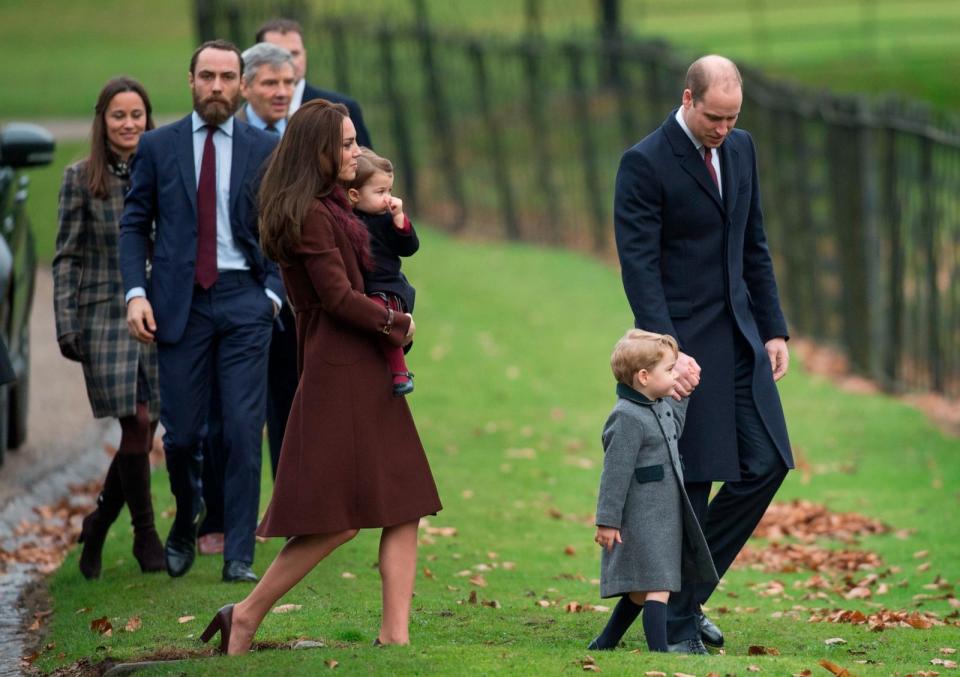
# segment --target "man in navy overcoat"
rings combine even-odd
[[[213,380],[217,381],[221,395],[226,467],[224,492],[225,534],[223,579],[229,582],[258,580],[252,569],[259,498],[262,427],[264,423],[268,349],[273,321],[283,302],[283,288],[276,266],[265,258],[258,244],[256,199],[261,171],[275,144],[275,137],[234,119],[243,67],[239,49],[225,40],[202,44],[192,55],[189,77],[195,109],[188,117],[143,135],[137,150],[121,223],[119,247],[130,331],[141,341],[156,341],[158,349],[163,440],[172,493],[176,498],[177,514],[164,548],[170,576],[185,575],[194,561],[198,525],[204,510],[201,494],[202,444]],[[153,262],[149,281],[144,273],[146,258]]]
[[[753,531],[793,463],[784,417],[775,381],[787,373],[787,326],[780,307],[772,263],[763,228],[755,148],[750,134],[734,128],[742,105],[742,80],[734,63],[720,56],[706,56],[693,63],[688,71],[680,108],[670,114],[661,127],[624,153],[616,179],[615,230],[624,287],[638,328],[675,336],[682,351],[677,365],[679,394],[687,395],[695,384],[680,447],[687,491],[707,538],[718,574],[722,576]],[[724,635],[700,610],[716,586],[686,585],[670,598],[668,624],[670,651],[706,654],[705,643],[721,647]],[[713,481],[724,482],[712,502],[709,497]]]

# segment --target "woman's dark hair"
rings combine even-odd
[[[117,93],[132,92],[138,94],[143,102],[146,115],[146,131],[154,128],[151,103],[146,91],[139,82],[131,78],[123,76],[109,80],[102,89],[97,100],[91,132],[91,148],[87,166],[87,187],[92,196],[101,199],[108,197],[109,193],[107,178],[110,174],[108,165],[109,149],[105,120],[108,107]]]
[[[323,99],[316,99],[303,105],[290,119],[281,141],[270,160],[259,188],[259,229],[262,248],[268,257],[280,263],[292,263],[294,249],[300,242],[302,225],[315,200],[330,195],[338,185],[343,139],[342,134],[343,120],[349,116],[345,105],[332,103]],[[365,228],[352,222],[345,224],[352,244],[357,248],[356,235],[350,226],[356,225],[360,236],[366,237]],[[358,253],[362,259],[362,246]]]

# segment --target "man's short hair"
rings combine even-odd
[[[631,329],[615,344],[610,363],[613,374],[618,382],[633,386],[633,375],[643,368],[649,370],[659,363],[669,351],[675,358],[678,354],[678,344],[671,335],[655,333],[638,329]]]
[[[205,42],[195,49],[192,55],[190,63],[190,71],[191,75],[195,75],[195,71],[198,58],[201,52],[209,48],[234,52],[237,56],[239,63],[239,74],[242,76],[244,72],[244,63],[241,52],[232,42],[221,39],[217,39]]]
[[[277,69],[288,63],[293,68],[292,54],[286,49],[270,43],[260,42],[247,49],[242,53],[242,59],[245,71],[243,78],[246,85],[250,85],[254,80],[260,68],[265,65]]]
[[[301,26],[297,21],[285,18],[277,18],[268,21],[261,25],[256,32],[255,39],[257,43],[263,42],[267,32],[278,32],[282,34],[291,33],[296,33],[302,37],[303,33]]]

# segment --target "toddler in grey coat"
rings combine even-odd
[[[620,597],[603,632],[587,647],[594,650],[614,649],[642,609],[644,634],[650,651],[669,651],[666,636],[666,607],[671,591],[679,591],[684,577],[692,582],[717,580],[717,575],[704,537],[684,489],[677,441],[682,431],[688,399],[674,400],[678,346],[672,336],[632,329],[616,344],[610,363],[617,382],[617,401],[603,429],[604,462],[598,498],[595,541],[603,548],[601,560],[601,597]]]

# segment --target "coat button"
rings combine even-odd
[[[667,411],[666,414],[667,416],[671,416],[672,415],[670,411]]]

